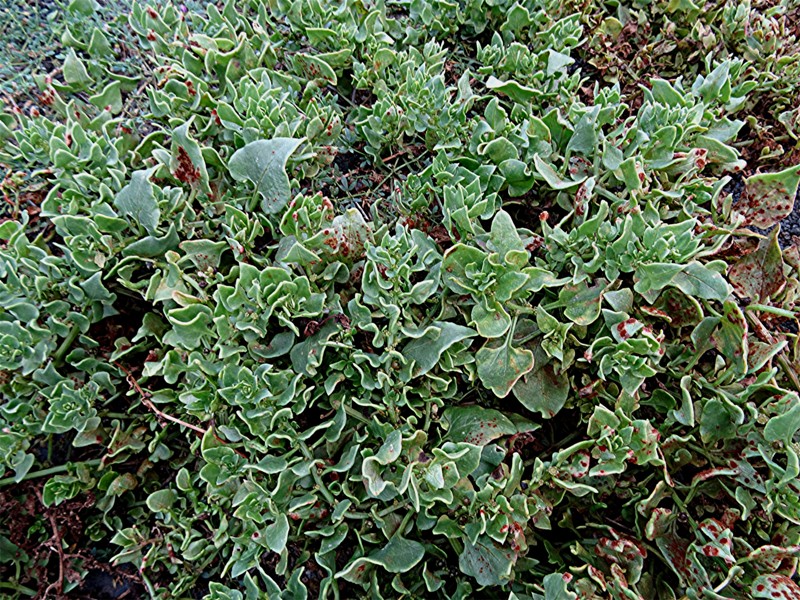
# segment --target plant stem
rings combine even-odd
[[[28,480],[60,473],[67,471],[72,464],[79,464],[77,463],[65,463],[67,464],[60,465],[45,469],[28,473],[19,480],[19,482]],[[8,477],[0,480],[0,487],[11,484],[18,483],[14,477]],[[101,459],[92,459],[94,460],[83,461],[81,464],[88,466],[97,466],[101,464]]]
[[[315,459],[307,445],[302,440],[298,440],[300,449],[307,460],[313,461],[310,470],[311,474],[321,493],[327,502],[332,506],[336,506],[336,501],[334,497],[327,488],[325,484],[318,473],[315,464],[321,459]]]
[[[23,593],[24,594],[30,596],[34,596],[38,593],[36,591],[27,587],[17,584],[4,582],[0,582],[0,589],[8,589]]]
[[[794,312],[776,307],[760,304],[753,303],[755,304],[750,304],[744,307],[746,311],[747,310],[753,310],[763,312],[794,319],[798,317],[798,314]]]
[[[80,330],[77,325],[73,325],[67,336],[57,350],[54,356],[53,362],[55,367],[58,367],[62,365],[65,357],[72,345],[80,334]]]
[[[414,512],[410,510],[404,515],[403,519],[398,527],[395,532],[393,537],[396,536],[401,537],[404,530],[413,516]]]

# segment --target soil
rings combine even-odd
[[[119,290],[113,307],[118,311],[118,315],[113,315],[92,324],[87,335],[100,344],[98,352],[105,356],[115,351],[115,341],[124,337],[130,341],[135,336],[142,324],[144,315],[153,309],[149,303],[138,296],[134,296],[123,290]]]
[[[132,567],[128,569],[123,569],[130,564],[120,566],[119,571],[123,573],[123,578],[119,574],[100,569],[90,569],[78,590],[71,593],[69,597],[89,600],[136,600],[146,597],[143,587],[131,577],[135,571]]]
[[[95,498],[91,493],[80,494],[75,498],[50,507],[44,507],[42,500],[43,482],[27,481],[11,489],[0,489],[0,512],[3,516],[3,523],[13,525],[2,533],[23,552],[34,559],[29,563],[37,566],[19,582],[37,591],[36,599],[83,598],[97,600],[124,598],[133,600],[144,597],[144,589],[136,572],[128,565],[113,566],[98,559],[88,548],[97,545],[86,537],[86,525],[83,512],[94,506]],[[67,595],[62,591],[68,581],[79,581],[83,569],[88,569],[87,577],[77,588]],[[0,564],[0,580],[14,578],[14,563]]]

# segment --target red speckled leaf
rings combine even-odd
[[[702,589],[710,587],[710,582],[706,571],[689,552],[689,543],[670,533],[656,539],[656,543],[666,561],[680,578],[683,583],[696,589]]]
[[[636,584],[640,579],[643,567],[643,562],[647,555],[646,549],[635,541],[617,536],[619,539],[601,538],[595,547],[595,554],[599,557],[604,559],[610,563],[620,565],[625,571],[627,583]]]
[[[727,360],[736,374],[743,376],[747,370],[748,342],[748,327],[744,315],[736,303],[728,301],[724,303],[724,317],[712,337],[712,341],[717,349]]]
[[[770,235],[762,240],[756,250],[748,254],[731,266],[728,273],[730,281],[737,296],[761,302],[780,291],[784,286],[786,281],[783,273],[784,265],[781,250],[778,244],[778,234],[779,230],[776,226],[772,231]]]
[[[517,553],[505,548],[500,547],[486,536],[481,536],[475,545],[466,542],[463,551],[459,557],[459,567],[462,572],[473,577],[479,586],[489,586],[502,585],[511,579],[511,573],[513,566],[517,559]]]
[[[745,215],[744,225],[751,225],[763,229],[771,227],[789,215],[793,209],[794,200],[800,181],[800,164],[779,172],[758,174],[752,176],[745,180],[746,188],[742,199],[735,208]]]
[[[656,308],[664,312],[668,317],[672,326],[677,327],[696,325],[703,318],[703,314],[700,304],[693,298],[674,288],[667,288],[660,296],[656,305]]]
[[[771,574],[760,576],[753,581],[751,588],[751,593],[754,598],[768,598],[772,600],[800,600],[800,587],[790,578],[784,575]]]
[[[457,442],[463,442],[483,446],[500,437],[516,434],[518,429],[510,420],[499,411],[491,409],[487,409],[477,406],[455,407],[447,409],[444,414],[443,419],[447,426],[447,439]]]
[[[748,561],[760,566],[760,571],[767,571],[774,572],[778,570],[781,564],[785,559],[797,556],[800,552],[800,545],[790,545],[785,547],[773,545],[765,545],[751,551],[747,558]]]

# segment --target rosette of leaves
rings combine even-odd
[[[321,315],[325,304],[325,294],[312,291],[309,280],[303,276],[298,277],[288,270],[277,267],[267,267],[261,270],[242,262],[234,273],[234,285],[218,285],[215,294],[217,307],[213,316],[216,332],[220,339],[233,344],[239,335],[246,343],[266,338],[271,322],[281,329],[285,328],[297,335],[301,334],[293,321],[302,318],[312,318]],[[291,346],[292,340],[284,342]]]
[[[474,101],[473,94],[469,84],[469,74],[465,72],[460,78],[457,87],[446,86],[443,71],[443,59],[445,52],[441,46],[431,39],[421,50],[412,47],[402,52],[386,51],[376,54],[374,71],[392,73],[389,77],[382,76],[371,86],[369,69],[355,75],[356,88],[369,87],[376,97],[371,107],[359,107],[355,116],[355,124],[361,136],[366,140],[368,153],[378,160],[385,151],[398,149],[418,136],[422,137],[429,148],[441,146],[448,147],[457,147],[461,131],[467,127],[467,114]],[[439,135],[443,131],[452,132],[446,139]]]

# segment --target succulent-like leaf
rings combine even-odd
[[[477,352],[476,359],[478,374],[483,384],[494,392],[500,398],[506,397],[518,380],[534,368],[534,357],[533,352],[527,349],[514,347],[512,343],[512,336],[508,335],[505,341],[500,346],[490,341]]]
[[[131,180],[117,195],[114,201],[114,205],[122,214],[143,227],[148,233],[155,234],[161,215],[154,193],[154,185],[148,180],[153,175],[153,170],[141,170],[133,172]]]
[[[272,214],[281,211],[290,200],[290,183],[286,171],[287,160],[303,141],[298,139],[278,137],[268,140],[259,140],[251,142],[238,150],[232,155],[228,163],[228,168],[232,177],[240,181],[248,181],[255,185],[255,189],[262,196],[261,207],[264,212]]]

